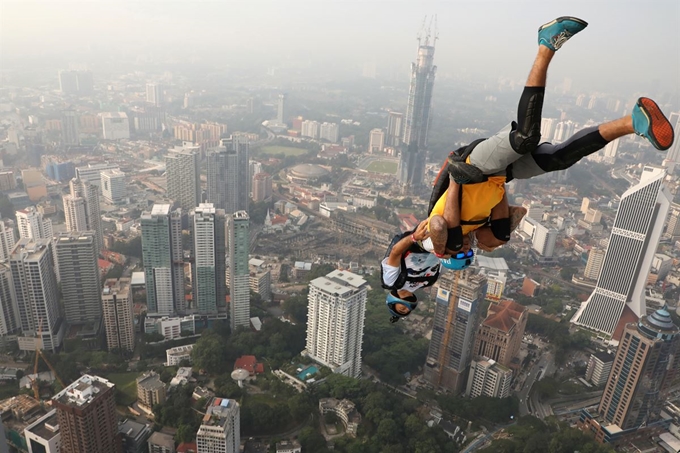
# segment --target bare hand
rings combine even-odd
[[[428,220],[426,219],[421,222],[413,234],[414,238],[418,241],[421,241],[426,239],[430,237],[430,234],[428,230]]]

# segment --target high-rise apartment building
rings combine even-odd
[[[13,249],[16,241],[14,233],[14,222],[9,219],[0,220],[0,262],[5,261],[8,259],[12,249]]]
[[[10,334],[17,333],[20,327],[19,310],[13,285],[12,276],[10,269],[5,263],[0,263],[0,337]]]
[[[465,395],[471,398],[475,398],[481,396],[485,396],[495,398],[505,398],[510,396],[510,392],[512,377],[512,371],[508,368],[488,358],[481,358],[471,362],[469,376]]]
[[[142,234],[142,249],[147,297],[147,305],[149,314],[165,316],[178,312],[183,312],[185,308],[181,218],[181,210],[172,211],[169,204],[155,204],[150,211],[143,212],[140,219]]]
[[[162,404],[166,399],[166,390],[165,385],[161,380],[159,375],[155,371],[150,371],[136,378],[137,388],[137,396],[139,403],[149,408],[153,408],[156,404]]]
[[[161,83],[146,83],[146,102],[158,107],[162,106],[163,102],[163,91]]]
[[[106,140],[111,140],[130,139],[130,125],[127,113],[123,112],[109,112],[101,114],[102,122],[102,128],[103,138]]]
[[[326,140],[332,143],[336,143],[339,138],[339,127],[337,123],[331,123],[325,122],[320,125],[319,139]]]
[[[98,261],[94,233],[90,231],[80,232],[60,233],[55,239],[54,249],[58,265],[66,321],[70,324],[95,323],[98,327],[102,314],[101,289],[99,275]]]
[[[223,210],[217,209],[210,203],[201,203],[194,210],[191,216],[192,224],[193,250],[194,263],[192,267],[193,296],[194,308],[198,310],[198,314],[212,314],[217,313],[218,307],[226,305],[226,283],[225,278],[226,256],[226,216]]]
[[[347,271],[335,270],[324,276],[312,280],[309,285],[306,349],[302,354],[329,368],[335,373],[357,378],[361,375],[361,357],[367,290],[367,282],[362,277]]]
[[[99,198],[99,191],[98,187],[85,181],[75,178],[70,181],[70,195],[63,195],[64,210],[67,230],[73,232],[79,232],[92,231],[95,236],[95,242],[97,250],[97,256],[103,248],[103,234]]]
[[[598,352],[590,355],[586,370],[585,379],[591,382],[596,386],[604,385],[608,379],[613,365],[614,357],[607,352]]]
[[[405,148],[402,152],[399,168],[399,178],[402,184],[408,187],[416,187],[423,184],[425,165],[427,154],[427,138],[430,121],[430,111],[436,68],[433,63],[434,58],[436,37],[431,36],[429,29],[423,41],[419,37],[419,44],[417,61],[411,64],[411,78],[402,139]]]
[[[554,118],[543,118],[541,121],[541,127],[540,131],[541,135],[541,139],[544,141],[552,141],[557,123],[558,120]]]
[[[101,182],[101,173],[106,170],[119,170],[119,166],[115,164],[104,163],[102,164],[89,164],[86,166],[76,167],[75,169],[76,179],[85,182],[95,185],[100,188]]]
[[[223,209],[227,214],[239,211],[247,211],[250,196],[249,191],[249,173],[248,142],[238,137],[232,137],[221,140],[221,146],[210,151],[207,158],[207,202],[212,203],[216,209]]]
[[[316,121],[308,120],[304,120],[301,125],[301,136],[315,139],[319,138],[319,132],[320,124]]]
[[[0,191],[8,191],[13,190],[16,186],[17,182],[13,171],[2,171],[0,174]]]
[[[569,120],[565,121],[561,121],[556,125],[555,132],[553,138],[553,142],[560,143],[566,140],[573,135],[575,130],[576,124]]]
[[[168,152],[165,158],[166,168],[167,190],[167,196],[179,205],[183,211],[188,212],[199,204],[201,200],[200,173],[200,147],[184,143],[183,147],[178,146]]]
[[[101,296],[102,302],[102,310],[107,342],[107,347],[109,351],[115,350],[124,351],[133,351],[135,346],[133,304],[132,295],[130,291],[130,278],[121,278],[119,279],[108,279],[105,281]]]
[[[59,310],[58,291],[51,246],[50,239],[20,239],[15,246],[10,256],[10,266],[17,303],[21,327],[24,337],[19,337],[19,347],[23,350],[35,350],[35,336],[40,329],[42,330],[42,349],[53,351],[60,345],[63,334],[63,320],[60,315]]]
[[[403,124],[404,116],[401,112],[390,111],[388,114],[386,141],[387,146],[398,147],[401,143],[402,128]]]
[[[532,247],[542,258],[549,258],[553,257],[558,233],[557,229],[545,227],[542,223],[537,222],[532,241]]]
[[[62,143],[65,145],[80,145],[79,128],[79,118],[74,110],[64,110],[62,118],[62,126],[61,130],[62,134]]]
[[[369,136],[369,146],[368,153],[375,153],[382,152],[384,148],[385,144],[385,135],[384,130],[379,128],[375,128],[370,131]]]
[[[271,201],[272,197],[272,176],[265,172],[256,173],[253,177],[252,190],[252,197],[254,202]]]
[[[475,356],[487,357],[507,367],[518,367],[519,363],[513,363],[518,356],[528,317],[527,308],[513,301],[503,300],[497,303],[491,303],[488,309],[486,318],[479,326],[475,340],[473,352]]]
[[[52,402],[57,411],[57,418],[61,435],[61,448],[60,453],[81,453],[86,452],[109,453],[122,453],[122,443],[118,435],[118,425],[115,401],[115,385],[107,380],[97,376],[84,375],[53,397]]]
[[[101,173],[101,189],[104,200],[108,203],[114,204],[122,202],[126,193],[126,186],[125,173],[116,169],[111,170],[106,170]]]
[[[235,400],[229,399],[215,398],[209,406],[203,418],[196,436],[197,453],[239,453],[240,449],[240,406]]]
[[[643,316],[639,322],[626,324],[597,412],[604,418],[602,434],[605,442],[613,435],[647,425],[658,420],[669,390],[677,374],[679,365],[676,359],[680,345],[680,332],[665,309],[661,309],[648,316]]]
[[[669,218],[668,224],[665,233],[666,235],[672,238],[680,237],[680,210],[675,210],[675,208]]]
[[[465,388],[465,381],[472,356],[472,349],[477,322],[479,304],[484,300],[487,290],[487,281],[485,276],[477,273],[471,269],[458,272],[447,272],[441,275],[436,285],[435,311],[432,335],[423,374],[425,380],[436,388],[443,388],[459,395]]]
[[[646,313],[645,289],[655,252],[662,234],[664,223],[670,209],[672,197],[663,183],[666,174],[665,169],[647,166],[643,170],[640,182],[627,190],[621,198],[610,236],[609,244],[595,290],[581,306],[572,319],[575,324],[610,335],[613,334],[625,309],[630,310],[634,316],[641,317]]]
[[[584,278],[592,280],[597,280],[601,271],[604,260],[606,254],[606,250],[598,248],[592,248],[588,255],[588,260],[584,272]]]
[[[232,331],[237,327],[248,327],[250,323],[250,286],[249,263],[250,230],[249,225],[250,220],[246,211],[239,211],[227,216],[227,220],[229,255],[229,277],[230,299],[230,323]]]
[[[49,239],[53,237],[52,223],[50,219],[43,218],[43,214],[37,211],[35,207],[31,206],[24,209],[16,211],[16,216],[20,238],[35,239]]]

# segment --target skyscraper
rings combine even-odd
[[[673,145],[667,152],[664,161],[664,165],[669,169],[669,173],[672,174],[675,172],[675,167],[680,166],[680,112],[672,112],[669,116],[669,120],[674,129],[675,136]]]
[[[414,188],[423,184],[425,166],[427,155],[427,137],[430,120],[430,111],[436,68],[433,63],[435,49],[436,35],[432,37],[429,29],[423,39],[419,36],[419,43],[417,61],[411,64],[411,77],[409,95],[404,124],[403,141],[404,147],[399,165],[399,176],[401,183],[407,187]]]
[[[216,209],[223,209],[227,214],[242,210],[247,212],[249,197],[249,163],[248,152],[249,146],[245,138],[232,137],[221,140],[221,146],[210,151],[207,157],[207,202],[212,203]]]
[[[542,223],[537,222],[532,241],[532,247],[541,257],[549,258],[553,257],[558,230],[544,226]]]
[[[193,210],[192,221],[193,251],[194,263],[192,267],[193,297],[194,306],[200,314],[210,314],[217,313],[217,307],[226,305],[225,259],[226,251],[225,244],[226,216],[223,210],[215,209],[211,203],[202,203]]]
[[[214,398],[209,406],[203,418],[196,436],[197,453],[238,453],[240,450],[240,406],[235,400],[218,398]]]
[[[277,123],[281,125],[285,125],[287,118],[286,104],[286,100],[287,94],[280,94],[278,97],[277,121]]]
[[[163,94],[162,85],[158,83],[146,83],[146,101],[151,104],[155,106],[160,107],[163,103]]]
[[[111,170],[106,170],[101,172],[101,184],[102,194],[105,201],[112,204],[122,202],[126,193],[126,188],[125,173],[117,169],[113,169]]]
[[[502,300],[490,304],[486,317],[480,325],[477,331],[473,352],[475,356],[487,357],[507,367],[512,366],[514,361],[518,356],[528,317],[527,309],[520,304],[507,300]],[[520,368],[518,362],[516,368]]]
[[[57,417],[61,435],[61,446],[60,453],[80,453],[87,452],[110,453],[120,453],[122,449],[122,443],[118,436],[118,424],[114,394],[115,390],[114,384],[107,380],[97,376],[84,375],[53,397],[52,402],[57,411]]]
[[[325,122],[320,125],[319,131],[319,138],[328,141],[332,143],[336,143],[339,138],[339,127],[337,123],[331,123]]]
[[[361,375],[361,354],[367,293],[367,283],[362,277],[347,271],[335,270],[325,276],[314,279],[309,283],[306,350],[302,353],[315,361],[330,368],[333,372],[356,378]]]
[[[230,323],[232,331],[238,326],[248,327],[250,323],[250,289],[249,256],[250,237],[249,232],[249,217],[246,211],[239,211],[227,216],[228,226],[229,262],[230,312]]]
[[[319,131],[320,125],[317,121],[309,120],[304,120],[301,125],[301,134],[303,137],[307,137],[315,139],[319,138]]]
[[[62,143],[66,145],[80,145],[79,130],[79,118],[74,110],[66,110],[63,112],[62,123]]]
[[[101,290],[98,263],[94,233],[90,231],[80,232],[61,233],[55,239],[55,250],[58,266],[66,321],[70,324],[93,323],[98,327],[102,317]]]
[[[0,262],[5,261],[8,259],[11,252],[14,247],[16,240],[14,234],[14,221],[7,219],[3,220],[0,220]]]
[[[133,351],[135,345],[133,311],[133,302],[130,291],[130,278],[121,278],[119,279],[107,279],[102,290],[102,307],[108,350]]]
[[[20,326],[19,311],[13,285],[11,272],[8,266],[4,263],[0,263],[0,337],[17,332]]]
[[[665,309],[660,309],[650,315],[642,317],[639,322],[626,324],[597,412],[603,419],[598,423],[599,427],[596,437],[606,442],[627,431],[636,429],[658,420],[670,387],[677,376],[679,365],[677,357],[680,347],[680,331]],[[585,412],[586,418],[590,418],[589,414]]]
[[[47,239],[52,238],[53,233],[51,219],[43,219],[43,214],[39,212],[32,206],[15,212],[20,238],[37,239]]]
[[[201,202],[200,171],[200,166],[199,162],[200,152],[200,147],[189,144],[185,144],[181,147],[178,146],[174,149],[169,151],[165,158],[166,168],[167,190],[167,196],[179,205],[183,211],[187,212],[196,207]]]
[[[663,227],[670,208],[672,197],[663,183],[666,174],[665,169],[647,166],[643,169],[640,182],[626,191],[622,196],[612,229],[608,247],[595,289],[587,301],[583,302],[571,321],[575,324],[610,335],[613,335],[625,308],[638,318],[646,314],[645,287],[656,249],[662,234]]]
[[[388,113],[387,134],[386,142],[388,146],[397,147],[401,144],[401,137],[403,121],[403,113],[399,112],[391,111]]]
[[[10,256],[10,266],[19,312],[19,316],[23,337],[19,337],[19,349],[24,350],[34,350],[36,342],[35,335],[41,328],[42,332],[42,349],[50,351],[54,351],[61,343],[63,335],[63,319],[60,317],[57,282],[53,264],[52,249],[50,245],[51,239],[20,239],[15,246]]]
[[[507,398],[510,394],[510,389],[512,378],[512,371],[508,368],[488,358],[482,358],[471,361],[470,371],[466,391],[466,397],[475,398],[481,396],[486,396],[494,398]]]
[[[169,204],[154,204],[151,210],[142,213],[140,221],[142,232],[142,251],[144,266],[148,313],[158,315],[173,315],[176,311],[183,312],[185,307],[181,220],[181,210],[171,211]]]
[[[680,210],[674,209],[669,219],[665,234],[671,237],[671,238],[675,238],[680,236]]]
[[[433,329],[426,362],[424,369],[424,379],[436,388],[446,388],[454,394],[460,394],[465,387],[465,381],[472,356],[472,349],[477,322],[479,304],[484,300],[487,289],[487,281],[485,275],[477,274],[474,270],[468,269],[460,272],[447,272],[442,275],[435,286],[437,290]]]
[[[379,128],[375,128],[370,131],[369,138],[369,153],[373,153],[382,152],[384,148],[385,144],[385,135],[384,130]]]
[[[252,181],[252,197],[254,202],[271,201],[272,197],[272,176],[265,172],[261,172],[254,175]]]
[[[70,190],[70,194],[63,196],[65,218],[68,231],[77,232],[92,231],[95,236],[95,240],[97,255],[103,248],[103,232],[101,222],[101,217],[99,199],[99,189],[96,185],[74,178],[69,182]]]

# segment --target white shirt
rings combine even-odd
[[[412,253],[408,253],[405,257],[405,264],[411,277],[427,277],[435,275],[440,270],[440,260],[434,254],[430,253],[425,254],[421,253],[416,254]],[[382,273],[383,282],[387,285],[392,285],[396,282],[401,270],[399,266],[392,266],[387,263],[388,258],[385,258],[381,263],[383,275]],[[415,292],[416,290],[426,286],[428,282],[412,282],[406,281],[404,285],[397,290],[406,290],[410,292]]]

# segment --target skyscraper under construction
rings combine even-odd
[[[411,77],[408,102],[404,120],[403,141],[399,166],[399,180],[408,189],[413,190],[423,184],[427,151],[427,136],[430,119],[430,111],[433,88],[435,78],[436,68],[433,63],[436,38],[436,23],[434,37],[431,33],[432,27],[430,23],[430,27],[422,32],[418,39],[419,44],[417,61],[411,64]]]

